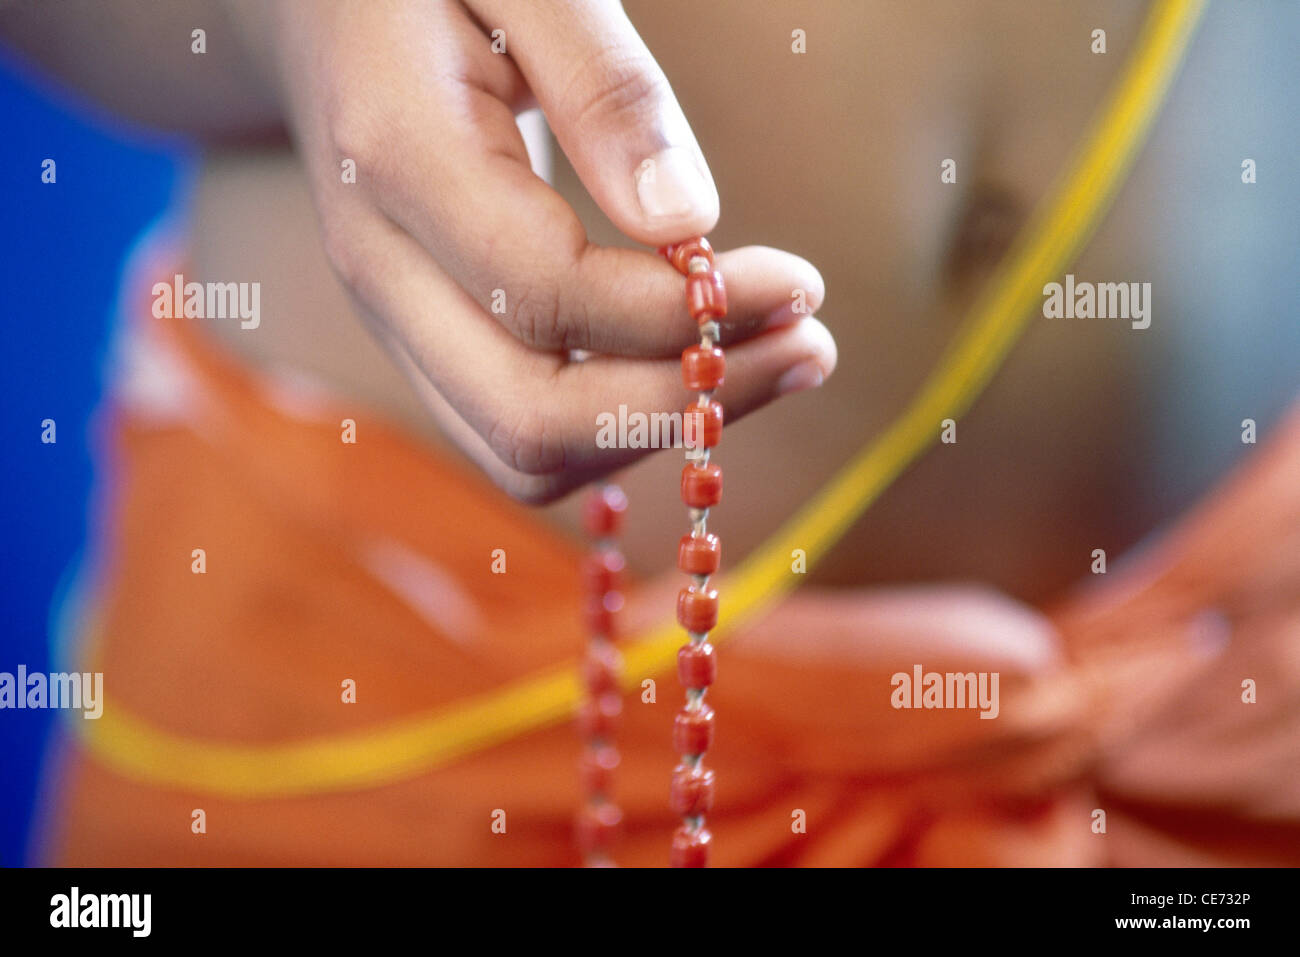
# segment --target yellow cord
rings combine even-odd
[[[938,437],[941,420],[960,417],[985,387],[1025,327],[1042,295],[1042,285],[1056,277],[1088,241],[1124,180],[1175,75],[1204,8],[1204,0],[1156,0],[1133,55],[1061,179],[1038,209],[964,322],[953,343],[906,411],[730,576],[721,618],[711,640],[722,641],[774,604],[802,580],[788,568],[792,551],[798,547],[814,565],[907,466]],[[74,722],[91,753],[120,773],[147,782],[232,797],[250,798],[294,795],[378,785],[443,766],[460,757],[571,716],[582,697],[575,664],[568,663],[493,692],[374,729],[276,745],[244,745],[181,737],[152,727],[115,705],[106,706],[100,720]],[[625,673],[636,678],[670,668],[682,636],[672,620],[627,647]]]

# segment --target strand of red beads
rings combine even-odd
[[[688,311],[699,325],[701,341],[682,353],[682,376],[685,387],[697,395],[683,415],[687,462],[681,476],[681,496],[688,510],[692,530],[679,541],[678,566],[693,579],[678,594],[677,619],[690,638],[678,652],[678,676],[685,689],[686,703],[675,719],[673,738],[680,762],[673,771],[669,801],[675,813],[682,815],[683,823],[673,834],[670,860],[673,867],[708,867],[712,835],[705,825],[705,815],[713,808],[716,775],[701,763],[713,740],[714,710],[704,699],[716,676],[716,658],[708,638],[718,619],[718,592],[708,584],[720,563],[720,539],[707,531],[708,511],[721,501],[722,470],[710,461],[710,451],[720,442],[724,412],[712,394],[724,381],[725,357],[718,345],[719,319],[726,315],[726,293],[722,276],[715,268],[711,246],[702,236],[659,250],[686,279],[685,297]]]
[[[628,501],[619,486],[608,484],[591,489],[584,504],[584,526],[593,543],[583,563],[584,605],[588,638],[583,673],[587,695],[579,715],[579,728],[585,743],[580,765],[584,799],[578,822],[579,843],[587,867],[613,866],[612,852],[622,821],[622,811],[612,797],[612,776],[621,759],[614,740],[623,704],[620,689],[621,656],[615,644],[618,637],[618,618],[624,602],[621,583],[626,562],[616,543]]]

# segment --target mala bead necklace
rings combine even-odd
[[[682,353],[682,382],[695,396],[683,415],[683,439],[687,461],[681,476],[681,496],[688,510],[691,529],[679,542],[678,565],[692,580],[678,594],[677,619],[689,637],[678,653],[678,676],[685,689],[686,703],[673,722],[673,746],[681,760],[672,773],[669,804],[684,820],[672,836],[670,862],[673,867],[707,867],[712,837],[704,822],[714,800],[715,774],[701,763],[713,739],[714,712],[704,698],[716,675],[715,653],[707,638],[718,620],[718,593],[708,583],[720,564],[720,540],[707,530],[708,511],[721,501],[722,470],[710,461],[710,450],[720,442],[724,412],[712,394],[724,381],[725,357],[718,346],[720,318],[726,315],[726,291],[709,243],[701,236],[659,251],[686,279],[685,301],[689,313],[699,324],[701,342]],[[623,815],[611,795],[611,778],[620,760],[614,735],[622,704],[619,690],[621,658],[616,646],[618,616],[623,606],[622,579],[625,563],[616,540],[628,502],[619,486],[607,484],[591,490],[584,505],[584,526],[593,542],[583,564],[584,598],[588,639],[583,674],[587,695],[580,712],[579,727],[585,743],[581,764],[584,801],[578,820],[578,839],[587,866],[611,866],[613,846]]]
[[[587,696],[579,715],[579,725],[585,744],[580,766],[584,801],[578,821],[578,836],[585,863],[590,867],[612,866],[612,850],[622,819],[622,812],[611,796],[611,779],[620,759],[614,737],[623,705],[619,688],[621,657],[615,645],[619,615],[623,605],[622,583],[625,561],[616,541],[628,502],[619,486],[608,484],[591,490],[584,505],[584,527],[594,542],[583,563],[584,608],[588,638],[583,673]]]
[[[718,592],[708,584],[720,563],[720,540],[707,530],[708,511],[721,501],[722,470],[710,460],[710,450],[720,442],[724,412],[712,394],[724,382],[725,362],[723,351],[715,344],[719,338],[718,320],[726,314],[726,289],[721,275],[715,268],[711,245],[702,237],[665,247],[659,251],[686,279],[685,301],[689,312],[699,325],[700,343],[682,352],[682,383],[697,396],[682,417],[687,461],[681,476],[681,494],[692,528],[679,542],[678,565],[693,580],[678,593],[677,618],[689,637],[678,653],[678,676],[685,689],[686,703],[674,720],[673,745],[681,760],[672,773],[670,805],[684,820],[672,836],[670,862],[673,867],[707,867],[712,835],[705,825],[705,815],[713,808],[716,775],[701,762],[713,739],[714,711],[704,698],[716,675],[716,656],[708,638],[718,619]]]

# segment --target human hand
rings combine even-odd
[[[587,190],[617,227],[635,241],[654,247],[708,232],[718,218],[718,195],[698,146],[663,74],[616,2],[598,0],[540,4],[496,0],[255,4],[231,0],[236,17],[275,73],[290,124],[309,174],[329,259],[380,339],[404,367],[444,429],[500,486],[523,501],[544,502],[646,453],[642,450],[596,447],[599,412],[678,412],[686,403],[678,356],[699,334],[683,305],[683,278],[652,252],[594,246],[572,208],[532,170],[514,115],[538,103]],[[775,249],[747,247],[718,255],[731,306],[722,334],[728,349],[727,380],[719,395],[731,421],[786,392],[819,384],[835,365],[834,339],[811,314],[823,301],[823,281],[810,263]],[[355,161],[356,183],[345,182],[340,169]],[[494,52],[491,33],[498,29],[507,53]],[[570,350],[595,353],[575,362]]]

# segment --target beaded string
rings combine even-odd
[[[715,774],[701,763],[713,739],[714,711],[704,698],[716,675],[716,658],[707,637],[718,620],[718,593],[709,584],[720,563],[720,539],[706,530],[709,510],[721,500],[722,472],[709,456],[721,439],[724,411],[712,394],[724,381],[725,357],[716,343],[719,337],[718,320],[727,313],[725,286],[708,241],[701,237],[661,248],[660,252],[686,279],[685,305],[700,327],[701,342],[682,353],[682,383],[697,396],[683,415],[683,439],[687,461],[681,476],[681,496],[688,509],[691,529],[679,542],[678,565],[692,580],[678,595],[677,618],[689,637],[678,653],[678,673],[687,701],[674,720],[673,745],[681,759],[671,775],[670,806],[684,820],[672,837],[670,862],[673,867],[707,867],[712,837],[704,822],[714,800]],[[587,866],[613,866],[612,849],[623,816],[611,793],[612,774],[620,761],[614,734],[622,706],[619,685],[621,658],[615,645],[618,614],[623,606],[622,579],[625,561],[615,542],[628,501],[620,488],[608,484],[591,490],[584,505],[584,525],[594,544],[583,562],[584,600],[588,638],[583,673],[587,695],[579,714],[579,727],[585,743],[581,766],[584,801],[578,820],[579,843]]]
[[[724,412],[712,394],[724,382],[725,358],[717,343],[719,336],[718,320],[726,314],[726,293],[722,276],[714,267],[714,255],[709,243],[702,236],[659,250],[686,279],[685,299],[689,313],[699,324],[701,341],[682,353],[682,376],[685,387],[698,395],[683,416],[683,437],[687,461],[681,476],[681,496],[688,509],[691,529],[679,542],[678,565],[692,580],[678,594],[677,619],[689,637],[678,653],[678,672],[687,700],[675,719],[672,741],[681,761],[673,770],[670,793],[671,808],[684,819],[672,836],[670,862],[673,867],[708,867],[712,836],[705,824],[705,815],[713,808],[715,773],[701,764],[713,738],[714,712],[704,697],[716,678],[716,658],[708,637],[718,620],[718,594],[708,581],[720,565],[720,539],[706,529],[710,509],[721,501],[722,470],[710,460],[710,451],[720,442]]]
[[[585,743],[580,765],[584,802],[578,820],[578,838],[586,867],[613,867],[612,851],[622,820],[622,811],[612,797],[611,780],[620,758],[614,739],[622,705],[619,683],[622,659],[616,645],[618,620],[624,601],[621,588],[625,562],[616,540],[628,502],[619,486],[608,484],[591,490],[584,504],[584,527],[594,542],[583,563],[584,608],[588,638],[583,673],[587,696],[579,713],[579,727]]]

